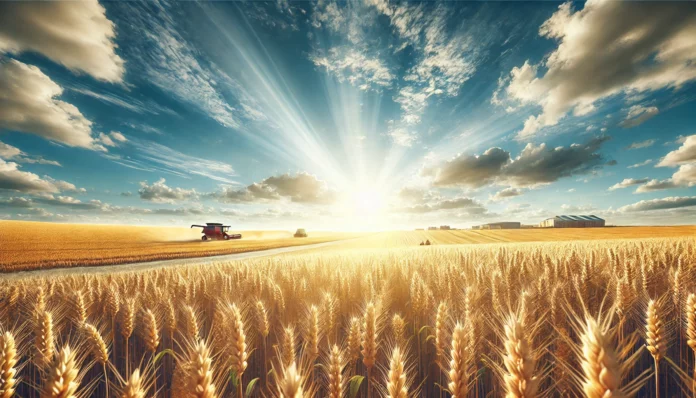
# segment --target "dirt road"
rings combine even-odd
[[[246,252],[224,255],[193,258],[187,258],[123,264],[117,265],[62,268],[55,268],[40,270],[22,271],[5,274],[0,274],[0,279],[17,279],[38,277],[43,278],[66,276],[74,274],[88,274],[111,273],[139,271],[156,268],[180,265],[189,265],[231,261],[270,256],[302,250],[314,249],[337,244],[341,241],[327,242],[307,245],[293,246],[272,249]]]

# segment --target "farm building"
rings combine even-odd
[[[493,222],[495,223],[490,223],[472,227],[472,229],[480,230],[497,229],[521,229],[521,222]]]
[[[580,228],[603,227],[605,226],[605,220],[593,215],[559,215],[545,220],[540,223],[540,227],[551,228]]]
[[[449,230],[451,229],[449,225],[443,225],[438,229],[443,230]]]

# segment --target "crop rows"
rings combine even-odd
[[[588,397],[659,396],[693,396],[695,383],[696,321],[695,279],[696,243],[692,237],[648,240],[492,245],[349,251],[284,256],[204,266],[191,265],[131,273],[73,275],[47,280],[35,277],[0,281],[0,397],[80,397],[84,396],[165,397],[275,396],[280,397],[487,397],[584,396]]]

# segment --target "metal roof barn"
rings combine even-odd
[[[552,218],[548,218],[540,223],[540,227],[553,228],[582,228],[605,227],[605,220],[594,215],[559,215]]]

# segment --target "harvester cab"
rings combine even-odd
[[[206,225],[191,225],[191,228],[198,227],[202,228],[203,236],[200,238],[204,241],[211,240],[220,240],[239,239],[243,238],[241,234],[228,234],[230,227],[219,223],[206,223]]]

